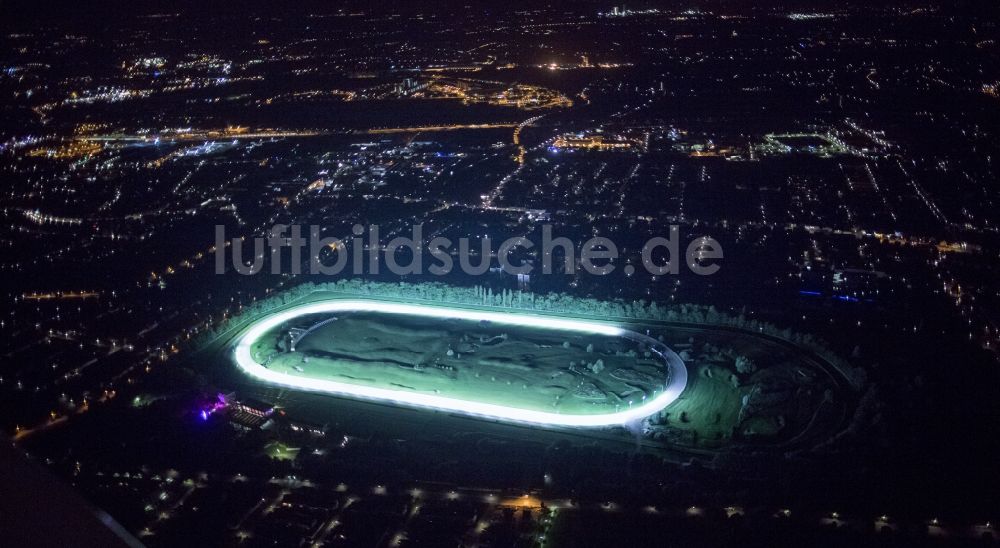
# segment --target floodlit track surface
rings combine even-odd
[[[330,300],[297,306],[262,318],[252,323],[237,341],[233,355],[238,366],[249,375],[271,384],[306,390],[380,401],[388,403],[446,411],[506,421],[556,426],[594,427],[628,424],[658,412],[677,399],[687,384],[687,371],[681,359],[671,350],[655,339],[608,323],[542,316],[519,312],[499,312],[354,299],[348,300]],[[580,415],[546,412],[392,389],[382,388],[293,375],[272,370],[257,362],[252,355],[250,346],[272,329],[299,316],[334,312],[371,312],[443,319],[459,319],[620,337],[645,344],[663,360],[667,369],[662,392],[640,405],[612,413]]]

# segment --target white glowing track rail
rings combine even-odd
[[[237,365],[248,374],[268,383],[300,389],[451,412],[506,421],[556,426],[597,427],[630,423],[656,413],[677,399],[686,386],[687,372],[682,360],[669,348],[652,338],[606,323],[541,316],[518,312],[497,312],[362,300],[332,300],[302,305],[264,317],[251,325],[236,344],[234,355]],[[420,393],[297,376],[271,370],[254,360],[251,353],[251,345],[276,326],[303,315],[352,311],[373,312],[445,319],[457,319],[616,336],[646,344],[663,359],[667,369],[663,390],[641,404],[622,411],[600,414],[565,414],[531,410]]]

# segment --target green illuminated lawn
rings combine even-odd
[[[270,331],[252,346],[253,358],[273,371],[283,374],[427,394],[533,410],[571,414],[602,414],[628,409],[630,400],[635,406],[662,389],[666,373],[662,360],[640,348],[638,344],[620,337],[462,320],[357,312],[337,314],[338,319],[308,334],[289,352],[288,327],[308,327],[332,316],[320,314],[305,316]]]

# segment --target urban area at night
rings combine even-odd
[[[0,544],[5,546],[294,547],[975,547],[1000,545],[1000,7],[987,1],[825,2],[813,1],[557,2],[57,2],[51,6],[19,0],[0,5],[0,437]]]

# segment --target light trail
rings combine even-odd
[[[652,338],[605,323],[541,316],[517,312],[496,312],[360,300],[330,300],[298,306],[263,318],[255,323],[237,342],[233,356],[238,366],[246,373],[262,381],[287,387],[451,412],[506,421],[552,426],[590,427],[622,425],[638,421],[663,409],[679,397],[687,384],[687,371],[681,359],[669,348]],[[434,395],[296,376],[271,370],[256,361],[251,352],[252,345],[273,328],[303,315],[349,311],[375,312],[445,319],[456,319],[587,333],[621,337],[649,345],[651,350],[662,358],[668,369],[662,392],[641,405],[610,413],[583,415],[564,414],[524,409]]]

